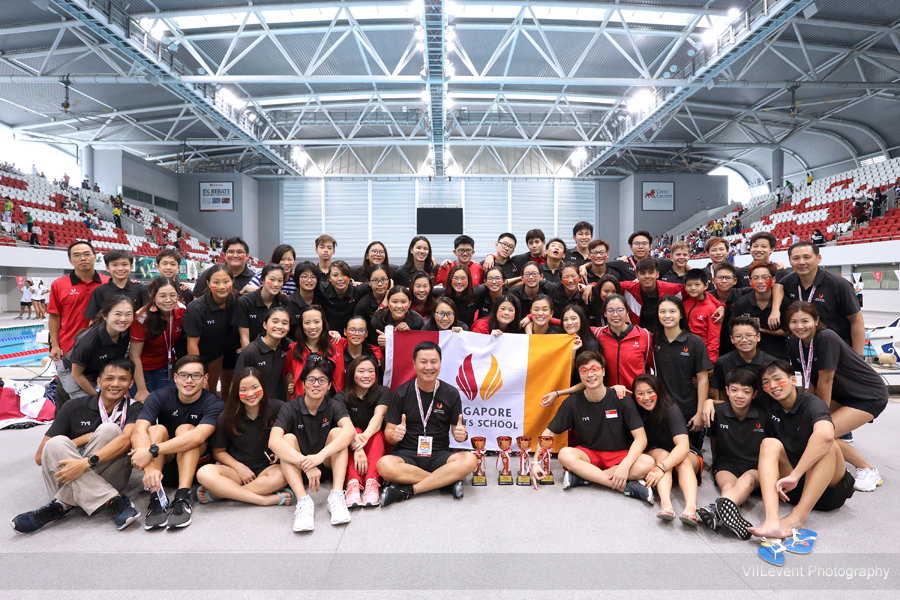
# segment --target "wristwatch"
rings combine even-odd
[[[159,448],[158,444],[153,444],[149,446],[148,450],[151,454],[153,458],[158,458]]]
[[[86,458],[87,458],[89,462],[89,466],[94,467],[98,465],[100,461],[99,456],[98,456],[94,454],[90,454],[85,457]]]

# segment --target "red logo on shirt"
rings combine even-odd
[[[819,299],[823,299],[824,298],[824,294],[819,294],[818,297]]]
[[[328,421],[328,419],[327,418],[323,418],[323,423],[327,423]]]
[[[438,403],[436,406],[436,408],[440,410],[441,408],[442,410],[442,403]]]
[[[684,347],[683,350],[684,353],[687,353],[688,352],[688,348],[686,347]]]
[[[607,418],[616,418],[617,416],[617,410],[606,410],[605,413]]]
[[[761,423],[756,423],[755,427],[758,429],[762,428],[761,427]]]

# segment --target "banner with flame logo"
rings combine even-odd
[[[416,376],[411,352],[421,341],[432,341],[441,345],[442,355],[440,380],[456,388],[460,394],[465,421],[470,435],[487,437],[487,449],[496,450],[496,438],[501,435],[538,437],[549,423],[563,399],[559,399],[550,407],[540,407],[540,398],[551,391],[569,387],[572,366],[573,338],[567,335],[542,335],[506,334],[496,337],[468,332],[395,331],[390,327],[386,329],[385,368],[385,385],[393,389]],[[566,445],[566,434],[557,437],[554,449]],[[457,443],[451,438],[451,447],[469,448],[469,443]]]

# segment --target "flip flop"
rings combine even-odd
[[[675,517],[674,510],[670,508],[671,509],[660,509],[656,515],[658,519],[665,521],[673,521]]]
[[[293,493],[290,489],[286,488],[281,490],[274,493],[277,496],[282,500],[276,505],[281,506],[290,506],[294,498]]]
[[[736,504],[728,498],[721,497],[716,500],[716,510],[719,520],[733,533],[742,540],[746,541],[752,537],[748,529],[752,524],[743,518]]]
[[[695,513],[688,513],[685,511],[683,511],[679,518],[683,523],[696,527],[700,522],[699,516]]]
[[[817,534],[811,530],[805,529],[793,529],[791,537],[784,542],[784,546],[787,551],[798,554],[810,554],[813,550],[814,544],[817,538]]]
[[[784,553],[785,547],[781,540],[771,540],[764,537],[757,552],[758,556],[768,563],[780,567],[785,564],[785,558]]]
[[[200,486],[197,491],[197,497],[201,504],[206,504],[219,501],[220,498],[213,497],[209,490],[203,486]]]

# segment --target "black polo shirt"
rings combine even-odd
[[[104,301],[109,297],[118,294],[124,295],[131,300],[135,310],[141,307],[141,284],[133,283],[130,279],[126,281],[125,287],[120,288],[113,283],[112,278],[108,282],[94,289],[92,292],[85,310],[84,317],[88,319],[93,319],[98,313]]]
[[[801,290],[799,274],[793,273],[784,278],[781,282],[784,288],[784,301],[782,307],[782,315],[792,303],[800,299],[811,302],[819,312],[820,320],[832,330],[849,345],[852,345],[851,332],[851,325],[847,318],[860,312],[860,306],[852,285],[844,278],[826,271],[819,267],[811,288]],[[813,286],[815,290],[810,301],[809,300]]]
[[[473,296],[475,309],[473,321],[483,318],[489,317],[493,306],[493,300],[488,289],[484,284],[474,287]],[[500,294],[508,293],[505,287]]]
[[[654,341],[656,371],[662,383],[683,414],[692,417],[697,413],[697,403],[698,393],[692,379],[700,372],[713,369],[706,346],[700,337],[688,331],[683,331],[670,343],[663,333],[659,342]]]
[[[263,318],[267,311],[273,308],[287,305],[287,298],[280,294],[274,296],[270,306],[267,307],[262,297],[262,289],[240,296],[234,306],[233,315],[231,324],[237,328],[249,328],[249,340],[253,341],[258,337],[265,334],[265,330],[263,326]]]
[[[764,426],[768,418],[767,413],[755,402],[750,403],[747,414],[743,419],[739,419],[735,414],[730,402],[726,399],[723,403],[716,405],[714,420],[707,433],[709,437],[717,440],[715,445],[714,462],[724,458],[734,459],[742,463],[758,464],[760,447],[763,440],[766,436]]]
[[[378,316],[373,316],[368,329],[367,343],[373,345],[377,345],[378,331],[384,332],[386,327],[393,324],[392,318],[390,313],[386,316],[387,322],[382,321]],[[404,321],[411,330],[421,330],[424,326],[424,320],[422,316],[410,308],[405,316]]]
[[[590,256],[586,257],[582,255],[578,252],[577,248],[573,248],[572,250],[567,250],[566,255],[565,261],[573,263],[579,267],[584,264],[590,264]]]
[[[636,279],[636,267],[638,260],[632,256],[624,261],[615,260],[611,261],[607,261],[607,266],[614,269],[621,274],[620,281],[630,281]],[[672,261],[664,258],[657,258],[658,264],[658,269],[659,273],[663,273],[669,270],[672,265]]]
[[[818,421],[826,421],[833,424],[829,409],[825,402],[816,396],[798,391],[795,402],[789,411],[785,412],[782,405],[767,395],[762,396],[766,403],[765,412],[769,415],[764,424],[766,437],[772,437],[781,441],[791,466],[796,466],[805,451],[815,425]]]
[[[377,300],[371,291],[356,302],[354,309],[354,315],[362,317],[368,325],[375,313],[381,306],[381,302]],[[340,331],[343,335],[343,330]]]
[[[520,319],[531,312],[532,299],[527,296],[525,284],[520,286],[515,286],[509,290],[509,294],[518,299],[520,306],[520,311],[518,317]],[[540,285],[535,295],[541,294],[545,293],[546,287]]]
[[[737,268],[736,275],[737,280],[736,287],[740,288],[753,287],[750,281],[749,266]],[[787,276],[793,273],[793,270],[789,268],[785,268],[776,271],[774,278],[775,283],[782,283],[782,280]]]
[[[555,271],[551,270],[547,263],[539,264],[542,275],[544,281],[549,283],[552,282],[556,282],[557,283],[561,281],[561,275],[562,267],[564,263],[560,261],[560,263]]]
[[[222,400],[211,392],[204,389],[197,400],[189,404],[181,402],[177,387],[168,387],[151,392],[145,402],[139,418],[154,424],[163,425],[168,431],[170,438],[174,437],[177,428],[185,423],[196,427],[203,424],[215,426],[219,416],[224,407]]]
[[[351,276],[356,281],[363,282],[367,282],[367,269],[362,265],[358,265],[351,267]],[[387,263],[381,263],[387,269],[389,277],[398,268]]]
[[[577,291],[573,297],[569,298],[566,292],[564,284],[560,282],[548,282],[541,285],[542,291],[552,299],[553,305],[553,318],[562,319],[562,315],[568,305],[576,305],[584,307],[583,297],[581,292]]]
[[[652,423],[650,417],[651,413],[641,408],[639,413],[643,422],[648,441],[647,446],[647,451],[658,448],[671,452],[675,446],[674,437],[678,435],[689,435],[684,416],[678,406],[673,404],[665,414],[662,422],[659,426]]]
[[[268,347],[261,337],[257,337],[245,348],[238,355],[235,367],[235,373],[246,367],[253,367],[261,371],[263,378],[263,384],[270,398],[288,398],[284,381],[283,368],[286,356],[289,351],[290,343],[285,339],[281,340],[278,347],[274,350]]]
[[[684,284],[684,275],[680,275],[675,272],[673,266],[671,266],[664,271],[660,271],[659,280],[664,281],[670,283]]]
[[[288,299],[286,306],[291,312],[291,329],[288,337],[293,341],[297,341],[299,334],[302,329],[302,323],[300,314],[303,309],[311,305],[302,298],[299,289],[287,297]]]
[[[348,320],[354,313],[358,301],[370,292],[370,288],[365,282],[355,286],[351,284],[348,288],[343,297],[339,297],[333,285],[329,282],[321,282],[314,292],[314,300],[322,306],[330,329],[342,333]]]
[[[275,420],[274,427],[280,427],[286,434],[290,433],[295,435],[298,441],[300,452],[306,456],[317,453],[325,447],[330,430],[337,427],[340,420],[349,416],[343,404],[337,401],[333,395],[323,399],[315,415],[310,412],[303,396],[284,404]]]
[[[745,369],[756,375],[760,366],[775,361],[775,358],[758,348],[756,353],[750,362],[745,361],[736,350],[720,355],[715,364],[710,381],[709,388],[718,390],[723,392],[726,388],[726,378],[729,373],[738,369]],[[720,396],[722,400],[727,399]]]
[[[206,293],[188,305],[183,317],[183,323],[185,336],[191,338],[199,338],[199,350],[201,358],[208,362],[216,359],[223,355],[226,348],[233,349],[239,347],[239,341],[237,329],[232,325],[235,301],[232,295],[227,296],[225,308],[219,307],[210,293]]]
[[[541,258],[532,257],[530,251],[519,254],[511,256],[508,260],[508,262],[512,261],[516,266],[520,274],[524,270],[524,266],[531,262],[535,263],[540,267],[543,261]]]
[[[639,319],[639,326],[642,328],[652,332],[657,328],[659,322],[658,317],[658,305],[660,297],[659,289],[657,285],[653,293],[649,294],[640,289],[641,301],[642,299],[641,313]]]
[[[410,287],[410,283],[413,276],[418,270],[414,265],[405,265],[405,264],[393,271],[392,278],[394,285],[401,285],[406,287]],[[433,282],[438,266],[436,265],[429,271],[426,269],[424,270],[430,277]]]
[[[576,431],[579,445],[594,451],[603,452],[615,452],[629,449],[633,440],[631,432],[644,427],[634,399],[629,394],[620,400],[613,389],[607,388],[605,396],[598,402],[589,401],[583,391],[569,396],[563,401],[547,428],[557,435],[572,429]]]
[[[341,403],[349,415],[354,426],[364,431],[366,430],[375,412],[375,408],[382,406],[387,406],[390,395],[390,390],[385,386],[375,384],[367,393],[366,396],[375,399],[370,409],[364,399],[357,399],[351,404],[346,397],[346,392],[342,392],[335,395],[334,399]],[[385,424],[382,423],[382,430]]]
[[[426,435],[433,437],[433,451],[445,450],[449,449],[450,428],[457,424],[461,414],[461,401],[458,390],[452,386],[442,382],[438,384],[436,392],[421,392],[423,413],[428,414],[429,406],[433,405],[426,429],[423,425],[415,389],[417,379],[413,378],[395,389],[390,395],[385,422],[398,425],[402,415],[406,415],[406,435],[394,446],[394,450],[417,451],[419,436]]]
[[[101,322],[85,331],[76,339],[72,348],[63,358],[64,366],[70,370],[74,363],[84,368],[84,376],[91,385],[95,385],[101,371],[104,366],[112,360],[126,358],[130,344],[129,331],[121,332],[117,341],[113,342],[106,328],[106,324]]]
[[[244,270],[234,278],[233,290],[236,295],[251,281],[255,274],[245,263]],[[208,290],[208,281],[210,268],[202,273],[195,284],[193,291],[194,296],[198,297],[203,294]]]
[[[477,298],[474,292],[469,299],[455,298],[447,294],[450,289],[445,289],[443,296],[453,301],[456,307],[456,318],[468,327],[472,325],[477,316]]]
[[[99,394],[87,397],[80,397],[64,403],[45,434],[47,437],[64,436],[73,439],[92,433],[103,423],[100,413],[99,402]],[[128,404],[125,414],[125,425],[132,424],[138,420],[144,406],[137,402],[127,400]]]
[[[618,281],[623,281],[621,273],[607,262],[605,275],[609,275],[615,277]],[[586,274],[588,284],[599,283],[599,281],[602,276],[597,275],[588,267]]]
[[[271,428],[285,402],[278,399],[268,398],[268,414],[264,417],[258,414],[257,419],[249,419],[243,411],[240,418],[242,433],[236,435],[231,432],[227,432],[224,427],[224,414],[219,415],[210,444],[212,448],[224,449],[234,459],[256,472],[269,466],[270,462],[266,456]]]
[[[735,304],[733,312],[733,316],[748,316],[756,319],[762,328],[768,329],[768,320],[771,312],[772,304],[771,299],[764,309],[759,308],[754,292],[750,292],[739,298]],[[787,337],[760,332],[760,341],[758,345],[759,349],[776,358],[788,359],[789,355],[786,342]]]
[[[870,365],[832,331],[825,329],[816,334],[813,341],[813,362],[810,379],[813,385],[818,386],[819,370],[834,370],[832,393],[832,399],[841,404],[865,410],[864,405],[870,405],[873,401],[887,403],[888,393],[884,380]],[[802,365],[800,357],[800,341],[794,336],[790,336],[787,344],[795,371],[802,372]],[[803,348],[803,359],[807,360],[809,356],[809,348]]]
[[[518,264],[517,265],[512,256],[503,264],[499,263],[495,256],[494,265],[502,269],[505,278],[508,280],[521,277],[521,270]],[[487,266],[486,268],[482,262],[482,266],[485,272],[487,271]]]
[[[735,286],[730,290],[729,295],[723,303],[725,310],[720,333],[719,355],[736,350],[730,339],[730,329],[729,324],[734,312],[737,301],[744,296],[752,293],[752,288],[738,288]],[[709,292],[716,300],[720,300],[715,290]]]
[[[181,289],[182,282],[176,279],[176,283],[178,288],[179,300],[182,304],[187,305],[194,300],[196,294],[189,289],[185,290]],[[139,304],[141,307],[147,305],[150,301],[150,292],[149,294],[150,283],[142,285],[139,291]]]

